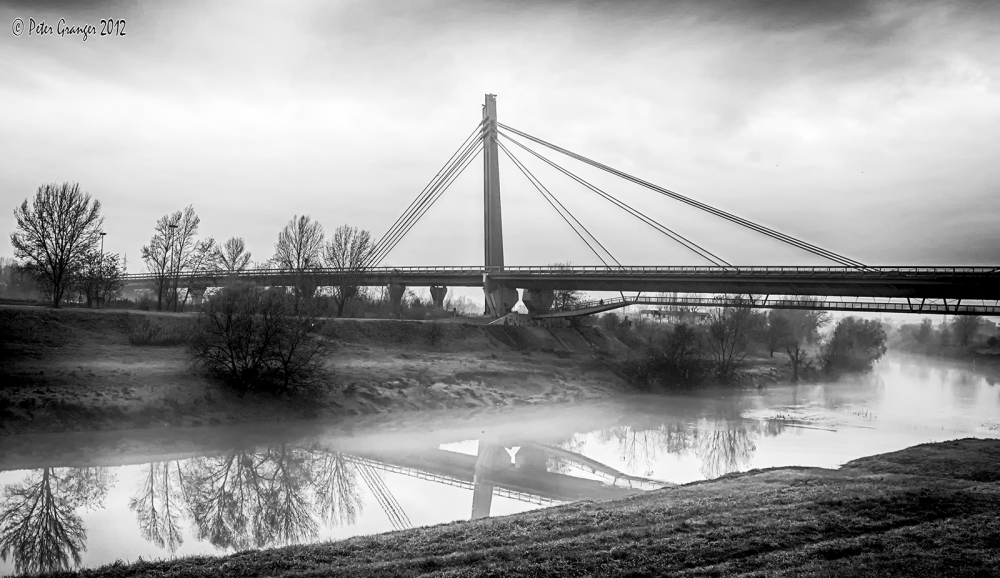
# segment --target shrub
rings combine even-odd
[[[443,339],[444,331],[440,324],[441,323],[431,322],[430,325],[427,336],[428,342],[430,345],[435,347],[439,345]]]
[[[125,333],[131,345],[142,346],[169,346],[182,345],[187,342],[187,335],[178,328],[168,329],[153,322],[148,316],[123,314],[118,317],[117,323],[119,330]]]
[[[995,348],[1000,342],[996,336],[992,336],[987,339],[987,345],[991,348]]]
[[[854,317],[846,317],[839,322],[830,338],[822,347],[822,361],[824,370],[828,373],[851,372],[864,372],[870,370],[875,362],[886,353],[886,335],[879,321],[858,319]]]
[[[301,302],[296,310],[290,296],[271,291],[264,291],[254,288],[235,288],[223,290],[206,303],[198,319],[197,328],[191,342],[190,352],[196,363],[233,386],[241,395],[250,390],[270,391],[275,394],[287,391],[292,387],[313,384],[321,375],[323,354],[327,348],[327,341],[319,335],[315,313]]]

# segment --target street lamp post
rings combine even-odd
[[[172,274],[173,272],[174,281],[172,290],[174,294],[173,298],[174,302],[174,309],[176,312],[177,288],[179,272],[176,270],[173,263],[174,257],[174,253],[172,241],[173,232],[179,227],[175,224],[168,224],[169,229],[168,234],[167,249],[168,261]]]
[[[101,239],[101,243],[100,256],[97,273],[98,273],[98,285],[97,283],[98,290],[97,299],[99,308],[101,307],[104,296],[102,293],[105,283],[105,274],[103,258],[103,251],[104,239],[106,232],[99,232]]]

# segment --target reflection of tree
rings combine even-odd
[[[180,466],[175,462],[171,471],[171,462],[161,462],[148,464],[148,472],[136,495],[131,498],[129,506],[132,511],[136,512],[143,538],[162,548],[167,547],[172,554],[183,542],[179,523],[182,500],[180,493]]]
[[[349,462],[346,456],[338,451],[333,453],[323,453],[313,464],[317,501],[325,517],[334,525],[343,526],[353,525],[362,508],[360,490],[357,481],[357,470],[355,465]]]
[[[276,448],[269,449],[267,455],[270,468],[267,479],[268,495],[265,519],[270,526],[273,533],[270,543],[292,544],[314,538],[318,535],[317,524],[312,515],[311,501],[306,490],[311,487],[310,456],[303,451],[288,448],[283,444]]]
[[[568,474],[573,468],[572,464],[563,458],[550,455],[546,457],[546,469],[551,472],[557,473]],[[580,436],[574,435],[555,444],[559,448],[576,453],[581,453],[587,442]]]
[[[747,430],[743,428],[723,430],[705,431],[698,434],[696,453],[702,460],[701,472],[708,480],[725,474],[738,471],[748,466],[756,447]]]
[[[644,427],[618,426],[602,431],[604,440],[617,442],[622,462],[628,470],[650,475],[659,453],[680,454],[693,447],[694,439],[693,431],[681,420],[661,423],[655,427]]]
[[[31,474],[22,483],[9,485],[4,488],[4,503],[0,511],[0,555],[5,561],[12,556],[16,573],[34,573],[69,569],[80,564],[80,555],[85,549],[86,530],[75,510],[79,507],[100,507],[114,478],[106,468],[83,468],[63,469],[45,468]]]
[[[247,549],[253,547],[261,548],[281,543],[286,544],[316,538],[317,527],[312,515],[308,491],[312,483],[308,452],[280,445],[261,454],[237,452],[224,457],[194,458],[186,469],[183,482],[190,512],[195,522],[199,539],[206,539],[219,548]]]

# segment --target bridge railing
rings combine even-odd
[[[552,312],[557,313],[585,312],[591,309],[611,309],[615,306],[640,305],[684,307],[726,307],[743,305],[760,308],[826,310],[857,312],[895,312],[906,313],[1000,315],[1000,301],[988,302],[981,300],[963,304],[957,301],[952,303],[942,300],[927,301],[919,300],[905,302],[884,300],[878,301],[855,301],[833,300],[826,298],[806,299],[781,296],[777,297],[769,296],[752,298],[720,295],[712,297],[665,297],[653,296],[619,297],[589,301],[578,304],[572,308]]]
[[[570,276],[584,274],[590,276],[692,275],[699,276],[810,276],[864,278],[895,277],[934,277],[949,276],[1000,277],[1000,267],[982,266],[884,266],[862,269],[839,266],[747,266],[721,267],[699,266],[631,266],[614,268],[602,266],[571,266],[565,267],[535,266],[484,267],[480,266],[414,266],[410,267],[379,267],[358,269],[312,268],[301,270],[274,268],[261,268],[249,269],[236,273],[221,270],[185,271],[163,277],[149,273],[125,274],[125,281],[153,281],[159,278],[178,278],[187,280],[194,278],[256,278],[292,275],[315,276],[382,276],[423,274],[432,275],[511,275]]]

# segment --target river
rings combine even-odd
[[[997,369],[889,356],[869,375],[835,383],[777,386],[756,390],[714,390],[685,395],[636,396],[585,404],[525,407],[507,411],[409,413],[333,423],[321,421],[133,432],[46,434],[0,439],[0,483],[3,499],[0,515],[0,573],[97,566],[108,563],[199,554],[220,554],[250,548],[320,541],[473,518],[511,514],[575,500],[612,498],[750,469],[795,465],[833,468],[858,457],[897,450],[917,444],[972,436],[1000,438],[1000,389]]]

